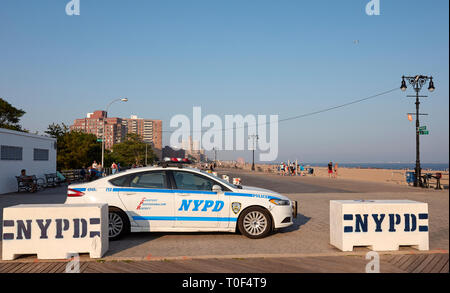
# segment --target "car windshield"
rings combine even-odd
[[[202,170],[198,170],[202,173],[209,176],[215,178],[213,179],[217,180],[223,184],[230,188],[236,189],[237,188],[236,185],[234,185],[230,183],[225,180],[218,177],[214,176],[211,174]]]

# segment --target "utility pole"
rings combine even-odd
[[[249,136],[253,141],[252,159],[252,171],[255,171],[254,156],[256,146],[255,143],[259,138],[259,136],[254,134]]]
[[[414,187],[423,187],[421,175],[420,156],[420,134],[421,136],[419,116],[427,114],[421,114],[419,111],[420,102],[419,98],[428,96],[420,96],[419,93],[425,83],[429,80],[429,85],[428,90],[432,93],[435,89],[433,81],[433,77],[431,77],[420,75],[414,76],[402,76],[401,90],[405,92],[407,88],[405,78],[411,86],[412,85],[415,92],[415,96],[406,96],[411,97],[417,98],[415,103],[416,107],[416,159],[415,176]]]
[[[148,143],[145,142],[146,147],[145,156],[145,166],[147,166],[147,153]]]

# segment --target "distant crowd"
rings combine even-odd
[[[281,162],[281,163],[277,168],[278,173],[283,176],[305,176],[306,174],[313,175],[314,175],[314,169],[310,167],[306,168],[303,164],[297,164],[293,162],[287,164],[283,162]]]
[[[310,167],[305,167],[304,164],[297,164],[293,162],[286,164],[285,162],[281,162],[280,165],[277,166],[277,170],[280,175],[285,176],[296,176],[315,175],[314,172],[314,168]],[[338,174],[338,163],[332,164],[334,163],[330,161],[328,164],[328,172],[329,178],[337,178]]]
[[[112,174],[113,175],[123,170],[133,168],[145,167],[146,166],[142,165],[133,164],[125,168],[121,167],[120,163],[117,163],[113,162],[110,167],[110,172],[109,174],[109,170],[105,170],[102,165],[101,163],[98,163],[94,160],[92,164],[86,168],[84,165],[80,171],[80,176],[85,179],[83,180],[90,181],[91,181],[102,177],[107,175]],[[106,171],[108,171],[108,174],[107,173]]]

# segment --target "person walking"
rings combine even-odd
[[[333,172],[333,163],[330,161],[328,164],[328,172],[329,178],[332,178]]]
[[[112,173],[113,175],[117,173],[118,169],[118,167],[116,163],[114,161],[111,166]]]
[[[104,176],[103,171],[103,166],[100,164],[97,165],[98,177],[102,177]]]
[[[337,178],[338,174],[338,163],[335,163],[334,166],[334,178]]]

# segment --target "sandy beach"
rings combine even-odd
[[[370,182],[379,182],[403,185],[409,185],[406,181],[406,173],[415,171],[413,170],[403,170],[381,169],[372,169],[356,168],[338,167],[337,177],[336,180],[343,179],[347,179]],[[251,170],[251,163],[241,164],[236,164],[229,162],[220,162],[219,167],[226,168],[235,168],[245,170]],[[442,173],[441,186],[445,189],[449,189],[449,172],[445,171],[429,171],[423,170],[422,174],[429,173],[436,174],[436,172]],[[257,172],[278,173],[277,166],[273,165],[255,164],[256,173]],[[314,169],[314,176],[323,177],[329,177],[327,167],[309,166]],[[432,178],[430,181],[431,188],[436,186],[436,179]],[[309,177],[313,175],[305,175]]]

